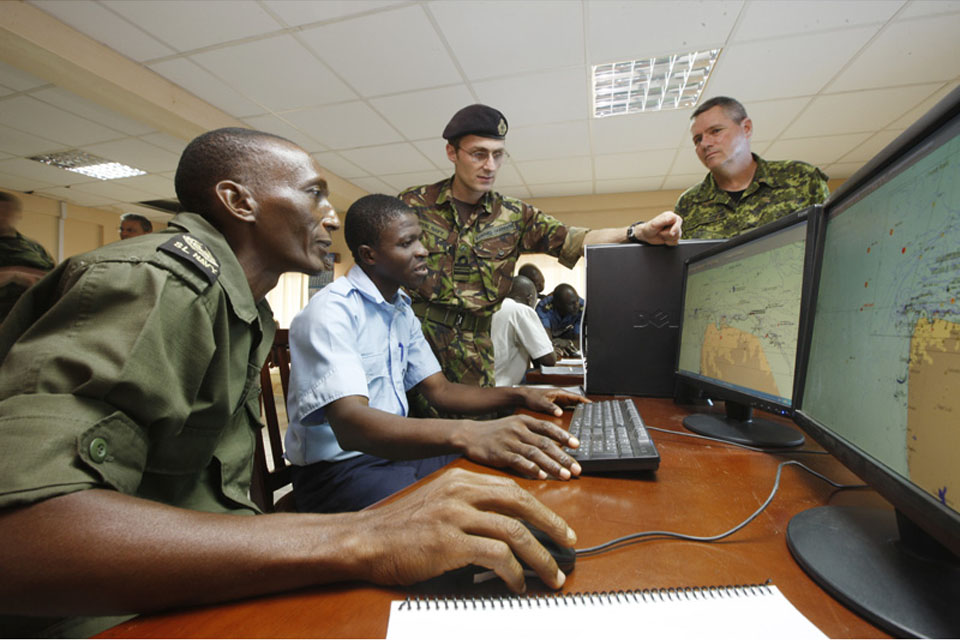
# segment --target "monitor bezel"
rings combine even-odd
[[[812,205],[789,214],[767,224],[739,235],[686,260],[684,266],[681,297],[680,324],[676,362],[674,369],[676,378],[690,387],[701,390],[712,399],[735,402],[753,408],[788,417],[792,416],[794,402],[786,403],[773,400],[768,397],[736,389],[680,368],[680,358],[686,302],[686,292],[689,270],[692,265],[712,257],[735,249],[743,245],[806,221],[806,233],[801,291],[800,312],[798,322],[798,351],[807,320],[807,305],[814,247],[812,243],[817,234],[822,212],[822,205]],[[796,387],[796,360],[799,356],[799,350],[795,357],[794,384],[793,393]]]
[[[950,127],[960,127],[960,88],[957,88],[857,172],[826,201],[814,244],[815,251],[813,269],[809,289],[807,319],[800,337],[793,395],[794,405],[793,419],[797,426],[843,463],[849,469],[873,488],[896,509],[953,553],[960,556],[960,513],[936,500],[933,496],[874,457],[836,433],[804,411],[803,396],[808,368],[826,237],[831,219],[899,175],[904,170],[940,146]]]

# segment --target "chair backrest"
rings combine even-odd
[[[273,493],[291,483],[291,469],[283,455],[283,441],[277,404],[274,393],[270,367],[278,367],[284,401],[283,411],[286,416],[286,399],[288,391],[290,363],[288,329],[278,329],[275,337],[273,346],[261,371],[261,405],[270,445],[270,456],[272,465],[268,465],[266,453],[262,437],[257,438],[251,492],[251,499],[265,512],[293,510],[292,494],[288,493],[275,503]]]

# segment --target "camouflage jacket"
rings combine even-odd
[[[414,301],[425,301],[482,313],[493,313],[509,292],[519,256],[523,253],[545,253],[558,257],[561,264],[571,268],[582,254],[583,239],[588,229],[567,226],[536,208],[519,200],[494,192],[486,193],[467,221],[462,225],[451,194],[452,177],[435,184],[409,188],[398,197],[417,211],[423,232],[422,241],[429,253],[427,260],[429,272],[423,284],[410,294]]]
[[[42,245],[28,238],[17,232],[16,236],[0,237],[0,267],[9,267],[13,266],[26,267],[47,271],[52,270],[55,266],[53,260]],[[15,283],[9,283],[0,287],[0,322],[4,319],[20,296],[26,291],[26,287]]]
[[[677,201],[674,211],[683,218],[683,237],[707,239],[728,238],[770,222],[809,205],[822,203],[829,194],[826,175],[817,168],[807,163],[795,161],[766,161],[753,153],[758,166],[753,179],[736,204],[729,194],[718,187],[712,174],[708,173],[702,182],[686,190]]]

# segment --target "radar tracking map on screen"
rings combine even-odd
[[[759,392],[788,405],[792,396],[801,295],[806,225],[799,224],[774,234],[690,265],[687,277],[679,368],[687,371]]]
[[[824,421],[885,465],[904,476],[953,509],[960,509],[960,305],[960,139],[956,136],[872,192],[829,219],[810,358],[803,399],[804,410],[815,419]]]

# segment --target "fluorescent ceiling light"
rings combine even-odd
[[[599,118],[648,111],[654,111],[692,107],[696,104],[718,57],[720,48],[651,58],[597,65],[593,67],[594,118]]]
[[[78,150],[62,152],[31,157],[30,159],[39,162],[102,180],[109,180],[137,176],[147,174],[143,170],[112,161]]]

